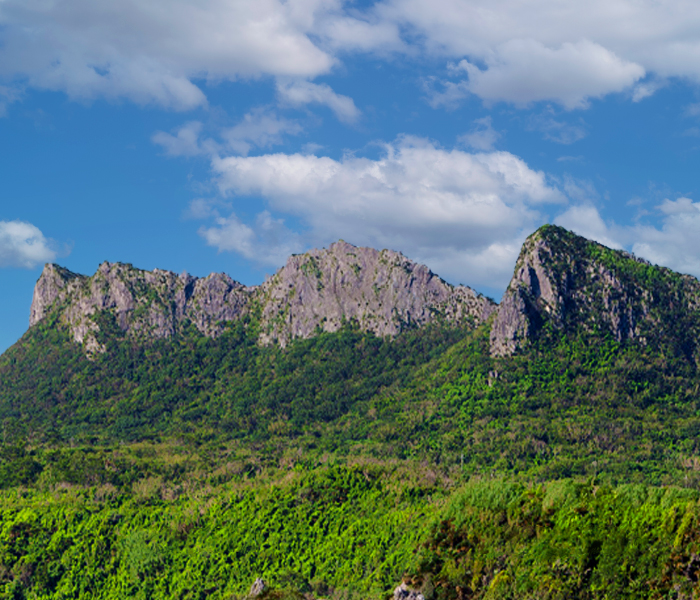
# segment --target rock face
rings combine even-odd
[[[260,578],[256,578],[252,585],[248,594],[248,598],[256,598],[260,596],[267,590],[267,586],[264,580]]]
[[[369,248],[359,248],[340,241],[323,250],[314,250],[302,255],[292,256],[285,266],[260,287],[259,298],[262,305],[263,342],[277,341],[283,345],[295,338],[308,338],[318,330],[337,331],[345,321],[356,320],[362,329],[380,335],[395,335],[406,327],[423,325],[437,319],[455,323],[471,322],[477,324],[485,320],[495,308],[493,302],[464,286],[453,287],[432,273],[426,266],[414,263],[399,253],[388,250],[379,251]]]
[[[92,277],[78,275],[55,265],[47,264],[36,285],[30,315],[30,327],[54,311],[60,314],[60,320],[68,325],[74,340],[84,345],[89,352],[104,350],[96,335],[100,329],[95,317],[99,312],[113,316],[119,328],[133,336],[156,339],[172,336],[187,318],[205,335],[214,336],[221,332],[224,322],[238,317],[243,313],[251,291],[224,274],[214,274],[200,280],[185,273],[180,275],[157,269],[151,272],[138,270],[127,264],[104,262]]]
[[[612,335],[617,341],[636,340],[644,344],[650,336],[676,335],[684,332],[671,331],[678,323],[670,323],[665,314],[672,308],[687,323],[686,336],[700,325],[697,308],[700,295],[700,284],[696,279],[655,266],[626,252],[612,250],[556,226],[544,226],[526,240],[516,264],[514,275],[496,312],[490,335],[491,354],[498,356],[511,354],[536,339],[545,327],[558,331],[570,331],[578,328]]]
[[[337,331],[346,321],[356,321],[363,330],[382,335],[395,335],[404,328],[441,320],[448,323],[477,325],[487,319],[496,307],[492,301],[463,286],[453,287],[436,276],[426,267],[412,262],[397,252],[358,248],[341,241],[325,249],[291,257],[285,266],[261,286],[246,287],[221,273],[202,278],[160,270],[144,271],[127,264],[104,262],[92,277],[75,274],[56,265],[47,264],[36,286],[31,309],[30,326],[53,314],[68,327],[74,340],[84,345],[88,352],[99,352],[105,349],[100,341],[100,317],[109,316],[122,332],[141,340],[171,337],[186,323],[191,323],[204,335],[213,337],[221,333],[226,323],[249,315],[260,323],[260,342],[285,344],[296,338],[307,338],[320,331]]]

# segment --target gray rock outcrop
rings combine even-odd
[[[252,585],[250,589],[247,597],[253,599],[251,598],[256,598],[260,596],[267,590],[267,586],[265,581],[260,578],[256,578]]]
[[[328,248],[290,257],[286,265],[260,286],[247,287],[223,274],[212,274],[204,278],[161,270],[143,271],[122,263],[103,263],[92,277],[75,274],[54,264],[46,266],[35,288],[30,317],[30,327],[53,313],[68,327],[74,340],[91,353],[103,351],[105,346],[100,342],[100,317],[109,316],[122,332],[134,338],[155,339],[170,337],[190,322],[205,336],[214,337],[220,334],[227,323],[249,315],[259,321],[261,344],[277,343],[284,345],[296,338],[307,338],[321,331],[335,331],[351,320],[363,330],[392,337],[405,328],[436,322],[479,325],[495,310],[495,303],[467,287],[450,285],[432,273],[427,267],[415,263],[397,252],[356,247],[341,241]]]
[[[245,310],[251,291],[226,275],[216,274],[200,279],[184,273],[180,275],[164,270],[142,271],[128,264],[104,262],[92,277],[78,275],[55,265],[47,264],[36,285],[30,315],[30,326],[39,322],[55,309],[61,321],[68,326],[74,341],[84,345],[89,352],[104,351],[103,345],[97,341],[99,326],[95,318],[99,312],[111,315],[120,329],[134,337],[156,339],[170,337],[179,329],[185,320],[191,321],[204,335],[215,336],[221,332],[225,321],[238,318]]]
[[[464,286],[453,287],[434,274],[425,266],[411,261],[398,252],[356,247],[340,240],[328,248],[290,257],[285,266],[260,287],[258,298],[262,305],[263,341],[285,344],[296,338],[307,338],[319,331],[337,331],[346,321],[355,320],[363,330],[370,331],[380,336],[394,336],[406,327],[419,326],[440,319],[452,323],[482,323],[496,307],[493,302]]]
[[[402,582],[399,586],[395,588],[393,596],[393,600],[425,600],[424,595],[420,592],[412,589],[407,586],[405,582]]]
[[[646,336],[652,329],[660,335],[673,325],[665,322],[662,312],[671,305],[682,309],[682,314],[696,314],[700,283],[694,278],[674,273],[668,269],[655,266],[626,252],[611,250],[559,227],[545,226],[530,236],[524,244],[515,267],[514,275],[496,312],[490,335],[491,354],[497,356],[509,355],[536,339],[545,326],[555,331],[569,331],[578,328],[584,331],[608,332],[619,342],[630,340],[646,343]]]

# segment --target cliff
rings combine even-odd
[[[602,335],[611,335],[618,341],[636,341],[641,344],[664,340],[672,343],[688,356],[697,352],[697,335],[700,331],[700,283],[696,278],[653,265],[626,252],[611,249],[576,235],[562,228],[548,225],[541,228],[526,240],[517,261],[513,277],[496,312],[490,335],[491,354],[498,356],[507,355],[525,347],[545,332],[596,332]]]
[[[212,274],[204,278],[160,270],[144,271],[127,264],[104,262],[93,276],[78,275],[54,264],[47,265],[36,285],[30,315],[30,327],[53,313],[69,329],[74,341],[84,345],[88,352],[102,351],[104,347],[98,340],[100,314],[110,315],[124,334],[139,339],[169,338],[187,323],[191,323],[205,336],[216,337],[226,324],[248,315],[259,323],[261,342],[285,344],[296,338],[307,338],[319,331],[337,331],[345,322],[356,321],[361,329],[382,336],[393,336],[405,328],[436,322],[477,325],[487,319],[496,307],[492,301],[463,286],[451,286],[424,267],[396,252],[356,247],[341,241],[328,248],[290,257],[285,266],[260,286],[247,287],[223,274]]]

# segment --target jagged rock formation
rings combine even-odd
[[[511,354],[536,339],[545,327],[560,331],[585,330],[611,334],[617,341],[634,340],[645,344],[652,338],[673,338],[683,345],[685,353],[694,353],[694,332],[700,331],[698,308],[700,297],[700,283],[695,278],[655,266],[626,252],[612,250],[558,227],[548,225],[541,228],[526,240],[516,264],[514,275],[496,312],[490,335],[491,354],[498,356]]]
[[[251,291],[224,274],[214,274],[200,280],[185,273],[178,276],[174,273],[157,269],[151,272],[139,270],[128,264],[104,262],[93,277],[76,274],[56,265],[47,264],[36,285],[30,315],[30,326],[34,325],[54,310],[59,311],[61,321],[68,325],[74,340],[84,345],[89,352],[104,350],[96,335],[100,328],[95,318],[98,313],[106,313],[113,317],[120,329],[134,336],[156,339],[172,336],[186,318],[192,321],[203,334],[211,336],[220,333],[225,321],[234,319],[242,315]]]
[[[496,306],[492,301],[463,286],[453,287],[435,275],[426,267],[412,262],[399,253],[356,247],[341,241],[325,249],[291,257],[285,266],[261,286],[246,287],[223,274],[213,274],[201,279],[184,273],[180,275],[164,270],[143,271],[126,264],[104,262],[91,277],[76,274],[56,265],[47,265],[36,285],[31,310],[30,327],[54,312],[60,321],[69,327],[73,339],[91,352],[104,351],[104,345],[99,341],[100,317],[111,317],[121,331],[135,338],[154,339],[170,337],[189,321],[205,336],[217,336],[227,323],[249,315],[260,324],[260,342],[286,344],[293,339],[310,337],[318,331],[336,331],[347,321],[356,321],[362,329],[381,335],[395,335],[406,327],[442,320],[449,323],[477,325],[487,319]]]
[[[313,250],[305,254],[290,257],[286,265],[261,286],[258,297],[262,305],[263,342],[278,341],[284,345],[294,338],[307,338],[318,330],[337,331],[345,321],[356,320],[363,330],[371,331],[378,335],[397,335],[406,326],[422,325],[437,319],[455,323],[471,322],[475,324],[483,322],[495,308],[494,303],[465,286],[453,287],[432,273],[426,266],[417,264],[397,252],[355,247],[341,240],[324,250]]]

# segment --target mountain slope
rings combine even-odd
[[[458,292],[428,272],[395,254],[379,298],[398,298],[402,308],[377,315],[353,312],[367,282],[377,282],[383,254],[372,250],[361,265],[348,245],[291,258],[287,266],[259,289],[230,288],[251,296],[248,312],[228,322],[215,321],[219,334],[206,337],[191,319],[182,318],[166,337],[143,337],[137,309],[119,312],[117,292],[110,291],[115,307],[95,311],[85,317],[102,352],[87,355],[74,338],[70,316],[100,280],[61,275],[67,286],[81,286],[76,293],[59,296],[23,339],[0,358],[0,419],[9,439],[130,441],[166,439],[185,434],[199,440],[275,445],[279,454],[295,444],[312,452],[369,452],[402,458],[413,456],[454,466],[457,460],[472,472],[485,468],[540,475],[583,474],[602,468],[615,478],[629,475],[632,462],[637,462],[641,479],[673,477],[693,464],[700,427],[698,404],[696,280],[645,263],[555,227],[545,227],[531,236],[523,247],[513,281],[491,321],[449,319],[424,298],[453,298]],[[127,281],[153,304],[175,307],[170,314],[178,316],[178,276],[137,271],[132,282],[123,274],[115,278],[111,291]],[[399,327],[389,317],[397,313],[433,320],[413,328],[406,320],[394,338],[373,334],[372,323]],[[148,276],[171,282],[175,297],[142,283]],[[330,332],[303,328],[324,318]],[[424,313],[409,312],[407,306],[428,306]],[[289,289],[295,290],[288,305],[281,300]],[[276,316],[277,320],[263,316],[266,307]],[[131,267],[109,267],[132,274]],[[280,344],[260,344],[277,338]]]

